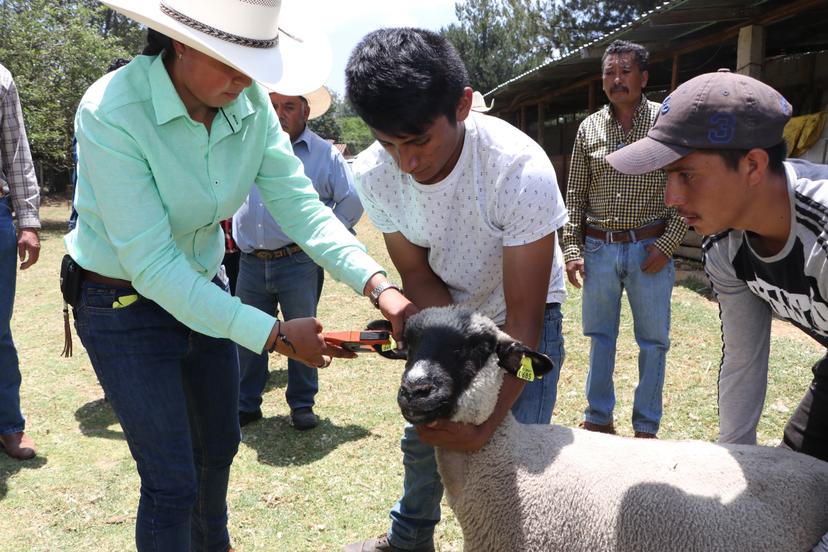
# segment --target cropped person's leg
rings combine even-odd
[[[20,407],[20,394],[21,377],[17,352],[12,337],[10,324],[12,316],[16,285],[17,257],[16,233],[12,220],[9,196],[0,199],[0,435],[10,435],[24,431],[25,424]]]
[[[554,369],[542,377],[526,384],[523,390],[511,409],[514,416],[520,423],[537,423],[546,424],[550,423],[556,400],[559,377],[565,354],[562,330],[562,316],[560,304],[550,304],[545,307],[544,320],[538,350],[550,357],[554,364]]]
[[[828,355],[814,365],[813,370],[814,377],[802,400],[784,429],[783,441],[780,446],[828,461]]]
[[[582,291],[582,319],[584,335],[590,338],[589,372],[586,383],[586,396],[588,405],[585,411],[585,422],[605,426],[612,424],[615,399],[613,376],[620,316],[620,302],[623,289],[617,269],[617,258],[619,251],[619,245],[609,244],[587,237],[584,250],[585,274]]]
[[[251,420],[256,417],[261,417],[261,410],[262,397],[268,378],[268,353],[254,352],[242,347],[238,347],[240,381],[239,386],[239,417]],[[266,289],[266,261],[259,259],[252,255],[242,253],[239,265],[239,272],[236,284],[236,294],[243,303],[254,307],[266,313],[275,315],[277,311],[276,298]]]
[[[119,297],[134,294],[134,290],[113,288],[85,282],[80,303],[76,311],[76,327],[98,378],[119,420],[141,479],[141,486],[136,525],[136,544],[139,551],[173,551],[190,550],[190,518],[197,491],[187,404],[182,378],[182,360],[188,352],[190,331],[153,302],[143,299],[121,308],[111,308]]]
[[[440,504],[443,492],[443,487],[439,476],[433,447],[421,441],[415,428],[410,424],[406,424],[401,442],[404,470],[404,486],[403,495],[390,511],[391,527],[388,535],[389,541],[392,545],[405,550],[427,549],[433,546],[434,529],[441,517]]]
[[[285,320],[306,317],[316,316],[319,299],[319,282],[321,269],[305,253],[301,252],[278,260],[272,264],[268,276],[271,288],[277,290],[278,301]],[[293,359],[288,359],[288,379],[285,394],[287,402],[292,411],[301,408],[313,408],[318,390],[318,370]]]
[[[192,511],[191,551],[226,552],[230,543],[227,527],[227,509],[226,496],[231,464],[238,449],[240,434],[237,416],[239,376],[236,345],[227,339],[216,339],[193,332],[190,350],[184,362],[184,382],[193,439],[193,454],[198,485],[197,499]]]
[[[634,431],[654,435],[658,432],[662,413],[662,398],[665,375],[666,357],[670,344],[669,336],[671,316],[671,296],[675,278],[675,269],[671,259],[658,273],[646,273],[641,271],[640,266],[647,257],[646,246],[656,240],[647,240],[630,244],[630,254],[627,266],[627,274],[624,282],[633,317],[635,338],[639,348],[638,364],[639,372],[639,381],[635,392],[632,421]]]

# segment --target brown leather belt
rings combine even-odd
[[[83,269],[83,275],[84,279],[91,282],[122,288],[134,289],[130,281],[109,277]]]
[[[302,251],[301,247],[295,244],[290,244],[288,245],[276,250],[263,250],[257,249],[252,251],[250,254],[262,260],[272,260],[282,258]]]
[[[634,229],[622,231],[609,231],[591,226],[586,226],[585,233],[587,236],[604,241],[608,243],[628,243],[661,236],[666,228],[666,223],[662,222],[656,223]]]

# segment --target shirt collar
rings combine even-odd
[[[638,105],[636,106],[633,117],[633,125],[635,126],[637,122],[641,116],[644,112],[648,104],[648,100],[645,94],[642,91],[640,100]],[[613,108],[611,103],[606,104],[607,114],[612,120],[616,120],[614,114]]]
[[[301,142],[304,142],[309,152],[310,152],[312,144],[312,132],[306,123],[304,130],[300,134],[295,141],[291,142],[294,146]]]
[[[163,55],[158,55],[149,67],[149,78],[152,101],[158,125],[162,125],[174,119],[181,117],[190,117],[170,78],[162,59]],[[240,129],[240,121],[254,112],[253,106],[245,90],[234,100],[222,108],[229,120],[235,122],[231,126],[234,133]]]

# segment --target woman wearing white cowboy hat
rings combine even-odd
[[[226,494],[230,467],[240,439],[238,420],[238,363],[235,343],[255,351],[276,351],[319,368],[351,354],[324,343],[321,323],[313,317],[282,322],[229,296],[220,265],[224,243],[219,221],[233,215],[255,182],[267,207],[289,236],[331,273],[374,301],[399,333],[404,319],[415,309],[386,279],[380,266],[319,201],[276,118],[266,91],[253,80],[295,95],[318,88],[327,74],[329,53],[279,19],[279,0],[106,0],[106,5],[151,27],[148,48],[130,64],[93,84],[81,100],[75,121],[78,140],[77,226],[64,240],[69,253],[83,270],[84,280],[75,304],[76,326],[97,375],[121,423],[142,482],[136,524],[137,550],[228,550]]]

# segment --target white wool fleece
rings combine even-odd
[[[465,550],[478,552],[511,550],[546,552],[674,552],[745,551],[801,552],[813,549],[828,527],[828,463],[783,449],[738,445],[722,445],[693,441],[645,441],[553,426],[518,424],[510,413],[485,447],[476,453],[458,453],[437,449],[438,467],[447,492],[447,498],[464,532]]]

